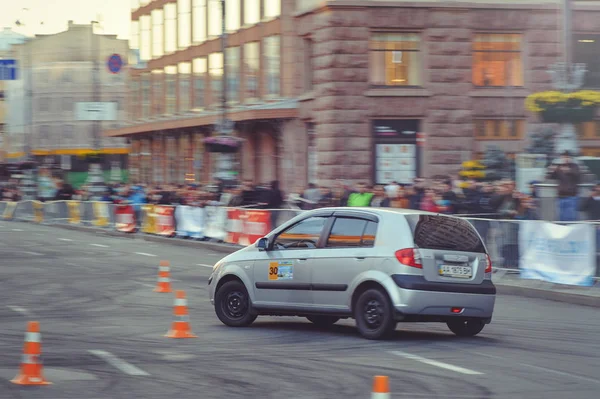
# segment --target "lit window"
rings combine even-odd
[[[264,68],[265,76],[265,89],[264,91],[267,96],[276,96],[280,95],[280,56],[281,52],[280,47],[280,36],[271,36],[263,39]]]
[[[235,31],[240,29],[241,21],[241,13],[240,0],[226,0],[225,5],[226,3],[226,29],[229,31]]]
[[[180,63],[178,67],[178,74],[179,88],[178,92],[179,104],[179,112],[187,112],[190,108],[190,85],[191,63],[187,62],[183,63]]]
[[[178,0],[177,6],[178,18],[178,45],[179,49],[185,49],[191,45],[191,29],[192,31],[191,22],[191,0]]]
[[[132,12],[140,7],[140,0],[130,0],[131,8]]]
[[[419,35],[410,33],[379,33],[372,36],[370,43],[370,83],[379,86],[419,86],[422,84],[421,75],[422,63],[420,49],[420,39]]]
[[[222,24],[221,1],[208,1],[208,37],[214,37],[222,35]]]
[[[193,16],[193,26],[192,30],[193,36],[193,42],[195,44],[204,42],[207,38],[207,0],[193,0],[193,10],[192,8]]]
[[[193,61],[194,87],[193,104],[193,109],[200,109],[204,108],[205,104],[206,85],[207,67],[207,58],[195,58]]]
[[[152,40],[151,27],[151,18],[148,14],[140,17],[140,59],[143,61],[149,61],[152,56],[151,38]]]
[[[522,140],[525,136],[526,121],[522,119],[510,119],[506,120],[498,119],[475,119],[474,124],[475,138],[479,140]]]
[[[153,92],[152,96],[153,112],[154,115],[160,115],[164,113],[164,85],[163,87],[164,75],[163,70],[153,70],[152,72]]]
[[[260,20],[260,0],[244,0],[244,25],[250,25],[257,24]]]
[[[244,44],[244,62],[245,84],[245,99],[250,100],[259,98],[259,81],[260,59],[260,43],[256,42],[253,42]]]
[[[140,47],[140,24],[138,20],[133,20],[135,21],[131,21],[131,33],[129,41],[129,47],[132,49],[139,49]]]
[[[164,37],[163,18],[163,10],[156,9],[152,11],[152,55],[155,59],[164,55]]]
[[[521,45],[521,34],[477,34],[473,42],[473,75],[472,79],[475,86],[492,87],[517,86],[523,86],[523,75]]]
[[[281,0],[263,0],[264,12],[264,17],[267,18],[274,18],[280,16],[281,12]]]
[[[226,60],[225,64],[227,69],[227,102],[239,102],[240,65],[240,47],[231,47],[226,49]]]
[[[175,3],[169,3],[164,6],[164,14],[165,22],[164,20],[165,40],[165,53],[167,54],[175,52],[177,49],[177,7]]]
[[[222,89],[223,67],[223,53],[210,53],[208,62],[209,70],[209,74],[211,82],[211,96],[212,104],[220,104],[222,100]]]
[[[146,73],[142,75],[141,93],[142,105],[142,118],[148,118],[151,113],[151,79],[150,75]]]
[[[584,63],[587,71],[584,76],[583,85],[584,88],[600,88],[600,60],[597,55],[600,53],[600,35],[596,34],[573,34],[573,63]]]

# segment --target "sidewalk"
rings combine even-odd
[[[497,288],[497,294],[502,295],[511,295],[549,300],[587,306],[600,307],[600,281],[596,281],[594,287],[584,287],[560,285],[537,280],[528,280],[520,279],[518,270],[499,269],[494,272],[492,279]],[[56,225],[44,224],[48,226],[86,232],[120,237],[132,239],[136,239],[179,246],[193,247],[220,252],[225,256],[242,248],[238,245],[213,242],[206,242],[164,237],[140,233],[124,233],[112,230],[84,226],[70,225]]]

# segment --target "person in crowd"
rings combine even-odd
[[[271,182],[270,188],[267,193],[268,194],[265,198],[266,202],[266,208],[272,210],[270,213],[271,219],[271,227],[274,228],[278,226],[278,218],[280,214],[279,209],[281,209],[284,203],[284,197],[283,193],[280,189],[279,181],[275,180]]]
[[[303,193],[302,197],[307,200],[303,209],[307,210],[316,208],[321,200],[322,196],[321,190],[313,183],[309,183],[308,187]]]
[[[38,182],[38,190],[39,200],[43,202],[49,201],[54,199],[57,191],[57,187],[55,181],[54,181],[50,172],[47,168],[41,168],[39,173]]]
[[[60,180],[59,184],[59,188],[56,194],[55,199],[55,200],[60,201],[68,201],[73,200],[73,196],[75,195],[75,191],[71,185]]]
[[[410,209],[410,201],[408,197],[413,192],[411,187],[406,188],[399,186],[397,190],[390,193],[391,197],[390,198],[390,207],[395,208],[406,209]]]
[[[367,207],[369,206],[374,195],[367,187],[366,183],[358,183],[356,186],[356,191],[349,195],[347,206],[352,207]]]
[[[386,193],[386,192],[383,186],[379,185],[378,185],[374,187],[373,192],[374,194],[371,200],[370,206],[373,207],[390,207],[390,199]]]
[[[569,152],[565,150],[558,164],[551,165],[548,171],[548,177],[557,180],[558,184],[558,211],[559,221],[578,221],[578,216],[577,210],[578,206],[578,188],[581,178],[581,172],[578,165],[571,157]]]

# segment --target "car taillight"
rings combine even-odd
[[[487,263],[486,266],[485,273],[492,273],[492,262],[490,257],[487,253],[486,255],[486,259]]]
[[[399,262],[404,265],[417,268],[422,268],[421,260],[418,251],[412,248],[408,248],[406,249],[402,249],[395,252],[395,255]]]

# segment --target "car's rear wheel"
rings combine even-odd
[[[320,327],[329,327],[336,323],[336,322],[340,320],[340,318],[339,317],[329,316],[307,316],[306,318],[311,322],[317,326]]]
[[[227,326],[236,327],[242,327],[247,326],[253,323],[258,315],[253,311],[248,293],[243,283],[239,281],[229,281],[221,286],[217,291],[215,297],[215,311],[219,320]]]
[[[396,321],[394,320],[392,306],[390,301],[386,293],[379,289],[368,289],[360,295],[355,305],[354,314],[358,331],[365,338],[373,340],[385,339],[392,335],[396,327]]]
[[[475,319],[469,320],[452,320],[447,322],[448,327],[455,335],[463,337],[469,337],[474,336],[478,334],[482,331],[485,326],[484,321]]]

